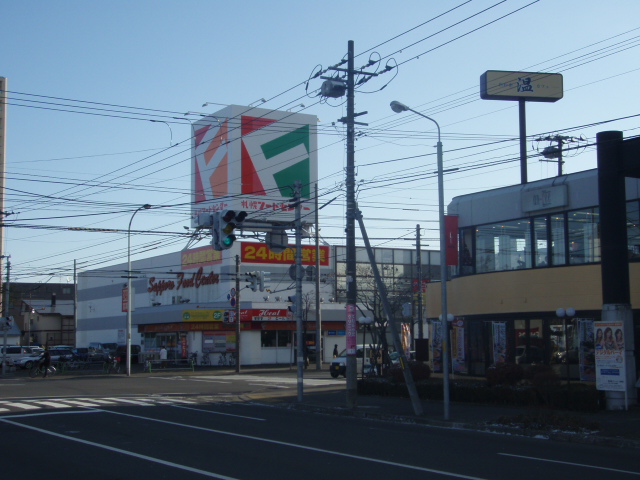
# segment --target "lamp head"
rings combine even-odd
[[[391,109],[396,113],[401,113],[409,110],[409,107],[402,103],[394,100],[390,104]]]
[[[146,209],[150,209],[151,207],[151,205],[150,204],[147,204],[143,205],[143,208]]]

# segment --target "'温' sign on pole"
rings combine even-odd
[[[494,100],[507,100],[519,102],[519,122],[520,144],[521,176],[521,184],[527,183],[526,126],[525,101],[546,102],[555,102],[563,97],[563,78],[561,74],[534,72],[523,72],[490,70],[481,75],[480,88],[481,99]]]

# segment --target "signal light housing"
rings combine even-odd
[[[237,212],[233,210],[227,210],[215,213],[213,223],[213,242],[212,242],[214,249],[219,251],[229,249],[232,247],[237,237],[233,232],[247,217],[247,213],[244,211]]]

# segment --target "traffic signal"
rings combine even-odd
[[[255,293],[258,289],[258,272],[252,271],[254,272],[248,272],[244,275],[246,275],[246,280],[248,283],[247,287],[251,289]]]
[[[233,233],[235,228],[241,225],[241,223],[247,218],[247,213],[244,211],[237,212],[233,210],[225,210],[221,212],[217,212],[214,216],[214,248],[217,250],[225,250],[231,248],[236,238],[235,234]]]
[[[292,295],[294,296],[288,296],[288,301],[292,304],[288,306],[288,310],[293,313],[297,312],[296,311],[296,295]]]
[[[270,287],[269,280],[270,282],[270,272],[267,272],[261,271],[256,273],[258,273],[258,282],[259,290],[262,292],[266,290],[269,291]]]

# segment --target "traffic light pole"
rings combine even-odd
[[[236,280],[235,284],[236,294],[235,316],[236,328],[236,373],[240,373],[241,368],[240,361],[240,337],[241,333],[240,314],[240,301],[241,297],[240,288],[240,256],[236,254]]]
[[[304,340],[302,320],[302,239],[301,216],[301,182],[296,180],[295,185],[294,199],[295,211],[295,223],[296,245],[295,255],[296,273],[295,317],[296,321],[296,342],[297,346],[296,350],[297,372],[297,398],[298,402],[302,402],[303,398],[303,383],[304,361]]]

